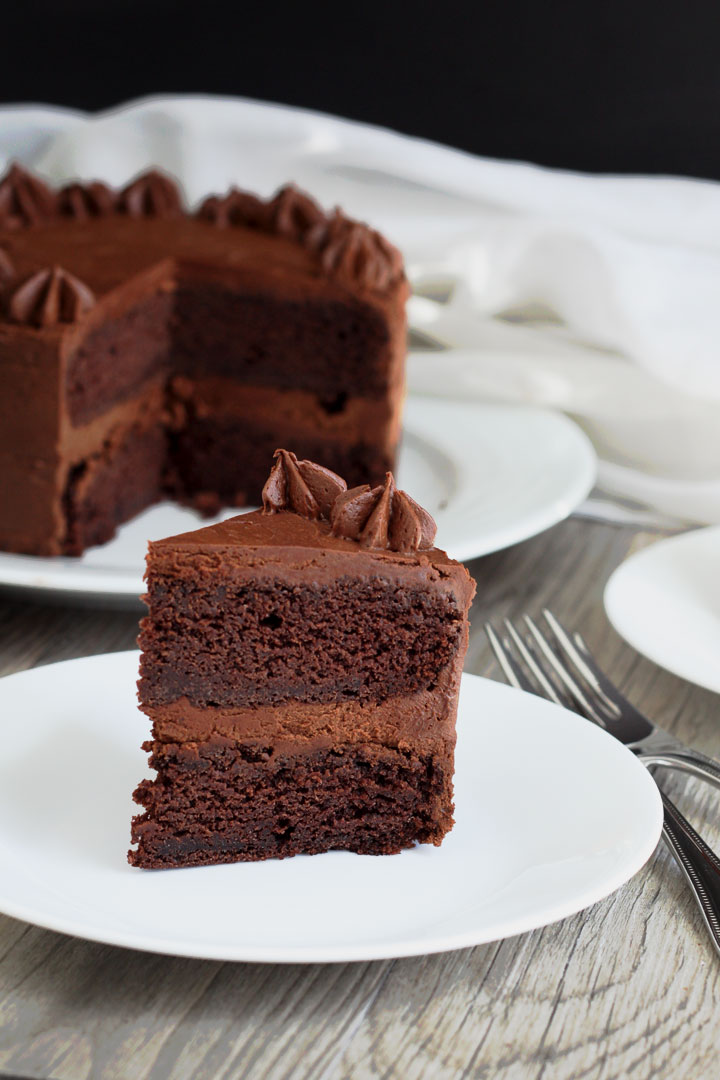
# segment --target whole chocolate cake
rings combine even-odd
[[[347,476],[351,483],[377,483],[393,464],[399,434],[404,375],[406,283],[400,253],[373,230],[336,212],[326,215],[311,198],[289,185],[267,201],[237,190],[207,198],[193,214],[185,210],[173,180],[153,170],[116,192],[101,183],[73,184],[56,191],[16,165],[0,181],[0,549],[45,555],[76,554],[111,537],[118,525],[157,500],[168,496],[211,513],[224,505],[258,504],[271,453],[281,441]]]
[[[152,740],[145,745],[157,778],[141,782],[134,796],[145,811],[133,821],[130,863],[146,869],[280,857],[338,849],[371,854],[395,853],[417,842],[439,844],[453,823],[452,785],[457,704],[474,584],[465,568],[432,545],[436,527],[428,514],[386,476],[383,485],[350,489],[334,472],[282,450],[263,490],[263,509],[150,545],[147,564],[148,614],[141,627],[140,707],[152,721]]]

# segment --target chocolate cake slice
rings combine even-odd
[[[145,811],[133,820],[130,863],[143,868],[177,867],[317,853],[337,848],[367,854],[393,854],[418,842],[439,844],[453,823],[452,785],[457,703],[474,583],[464,567],[433,546],[435,523],[387,474],[383,485],[347,490],[345,482],[328,470],[281,449],[263,492],[263,509],[150,545],[146,573],[148,614],[141,626],[140,706],[152,722],[152,740],[145,745],[157,778],[141,782],[134,797]]]
[[[211,513],[227,506],[257,505],[274,448],[282,442],[358,483],[378,483],[393,464],[400,428],[404,373],[407,286],[400,253],[374,230],[337,212],[326,214],[309,196],[288,185],[267,201],[234,189],[224,196],[209,196],[194,213],[185,208],[175,182],[157,171],[144,174],[118,192],[96,182],[55,189],[15,165],[0,182],[0,549],[42,555],[76,555],[111,538],[119,524],[159,499],[169,497]]]

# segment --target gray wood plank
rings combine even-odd
[[[643,871],[610,898],[561,923],[507,941],[436,956],[364,964],[271,966],[194,961],[122,950],[65,937],[0,916],[0,1074],[68,1080],[231,1080],[237,1077],[300,1078],[369,1077],[491,1077],[506,1080],[610,1080],[619,1076],[705,1078],[719,1074],[718,965],[686,887],[662,848]],[[548,607],[583,632],[599,659],[639,706],[697,747],[720,756],[720,699],[655,668],[625,645],[608,625],[600,605],[603,583],[629,550],[658,538],[625,528],[571,520],[530,541],[470,565],[478,583],[467,669],[498,678],[482,629],[483,621]],[[132,647],[137,626],[134,614],[29,604],[14,599],[0,601],[0,670],[4,673],[74,656]],[[720,822],[716,797],[693,780],[674,779],[674,797],[712,839],[720,845]]]

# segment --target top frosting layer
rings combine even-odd
[[[134,218],[171,218],[190,217],[219,229],[245,228],[280,237],[304,248],[316,261],[323,274],[383,294],[404,280],[403,260],[400,252],[377,232],[366,225],[349,219],[338,209],[329,215],[308,195],[290,184],[282,188],[267,201],[233,187],[224,195],[213,195],[206,198],[193,216],[185,211],[181,194],[174,180],[158,170],[151,170],[139,176],[118,192],[99,182],[69,184],[56,191],[21,166],[14,164],[0,181],[0,232],[32,228],[62,221],[89,221],[97,218],[118,215]]]
[[[363,548],[407,553],[432,548],[437,527],[431,515],[404,492],[396,489],[393,476],[388,471],[384,484],[371,489],[367,484],[348,491],[345,481],[326,468],[308,461],[299,461],[292,452],[281,449],[275,452],[275,462],[262,493],[264,513],[290,511],[308,519],[331,521],[332,535],[357,542]]]
[[[310,196],[291,185],[286,185],[268,202],[233,187],[224,197],[212,196],[205,200],[198,211],[198,217],[223,228],[239,225],[281,235],[297,242],[319,255],[322,267],[328,275],[342,277],[359,282],[368,288],[384,291],[404,276],[402,254],[380,234],[366,225],[349,219],[338,209],[328,216]]]
[[[181,534],[150,543],[153,571],[183,579],[195,577],[200,566],[203,574],[216,571],[232,573],[242,580],[275,580],[279,574],[293,584],[325,584],[345,575],[384,579],[401,585],[407,581],[435,584],[453,594],[461,607],[470,603],[475,586],[465,568],[433,545],[435,526],[430,515],[406,494],[396,489],[391,473],[378,488],[359,487],[348,492],[339,476],[309,461],[300,461],[289,451],[279,451],[263,494],[264,509],[242,514]]]

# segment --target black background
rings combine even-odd
[[[627,2],[493,3],[467,2],[331,4],[212,3],[159,0],[58,0],[53,4],[0,0],[0,102],[49,102],[96,110],[139,95],[160,92],[207,92],[242,95],[310,107],[428,137],[481,154],[594,171],[675,173],[720,179],[720,2]]]

